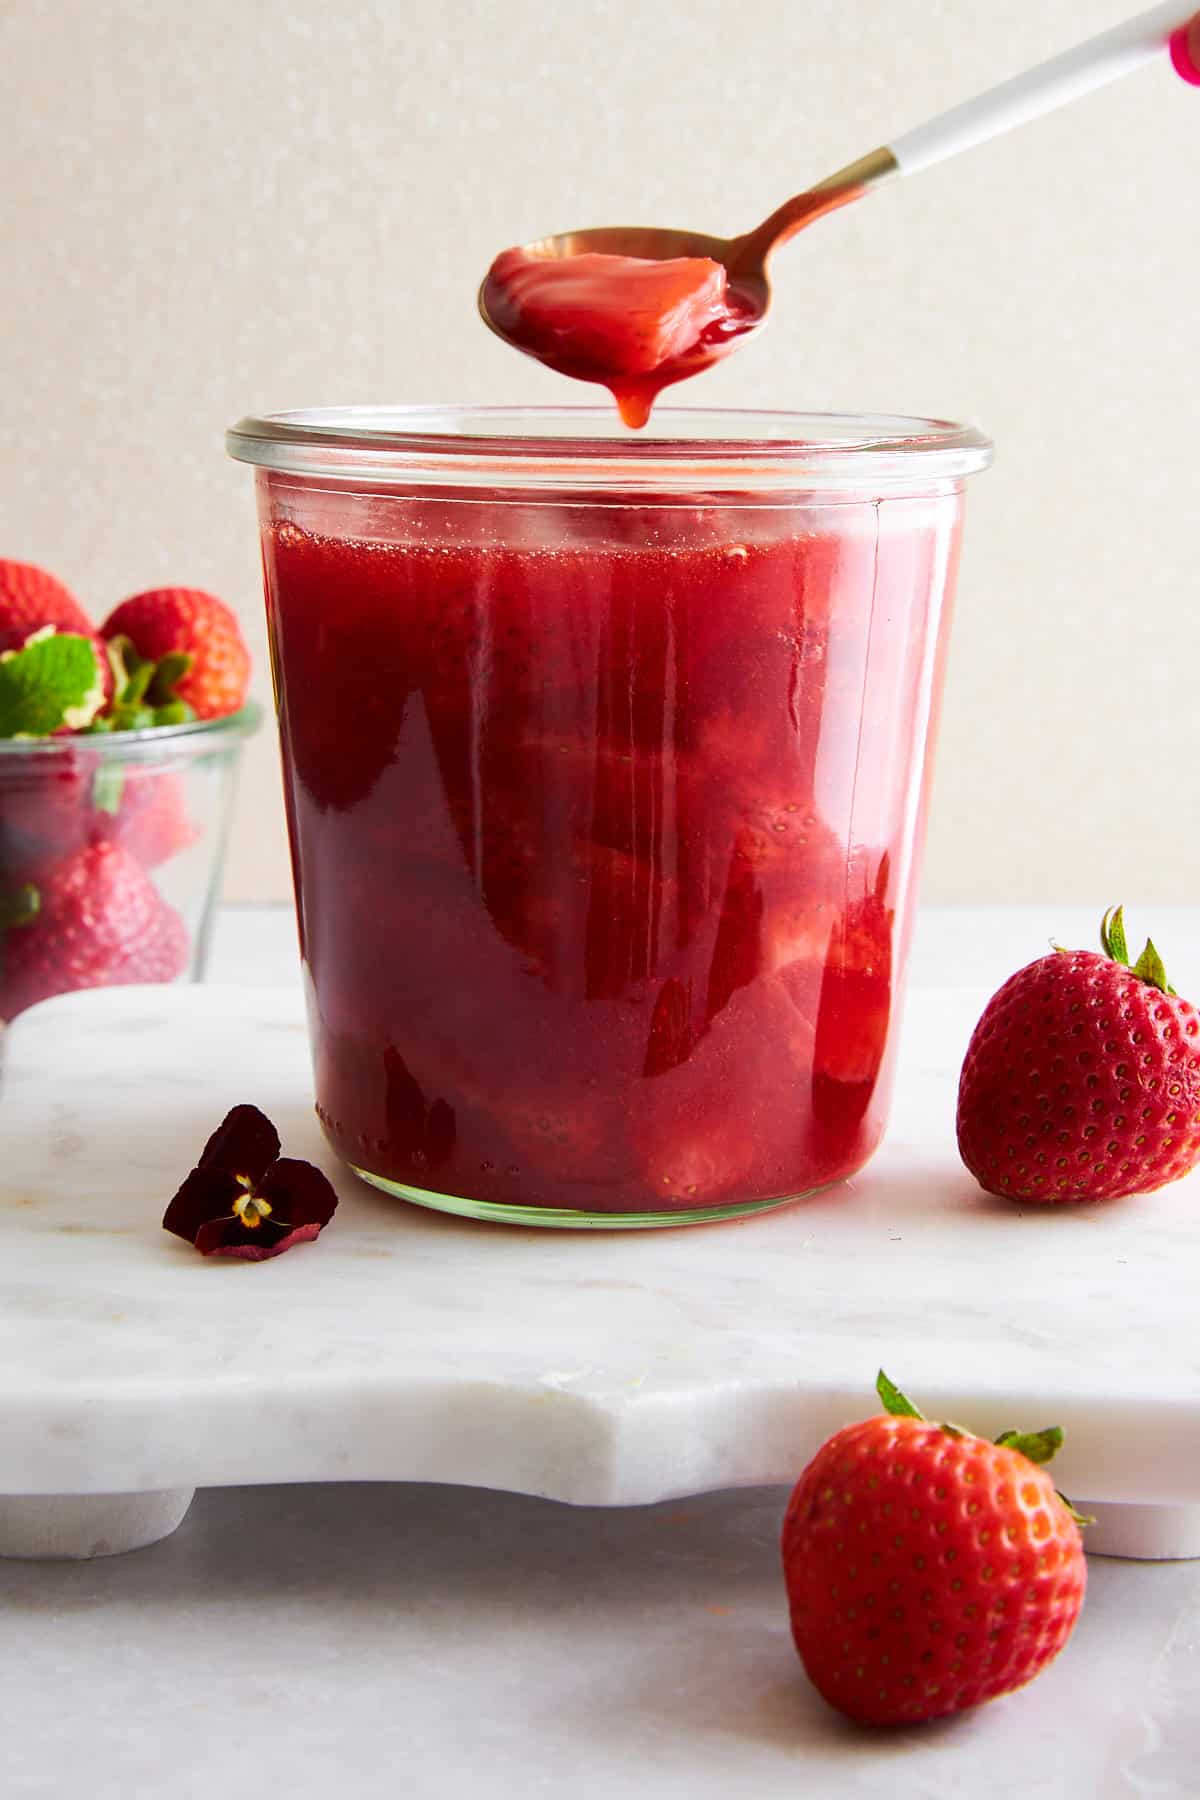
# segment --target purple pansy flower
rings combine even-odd
[[[202,1253],[257,1261],[275,1257],[299,1243],[314,1240],[337,1208],[337,1196],[328,1178],[311,1163],[279,1156],[280,1140],[273,1124],[255,1106],[243,1105],[233,1108],[210,1138],[198,1162],[169,1203],[162,1222],[165,1229],[190,1242]]]

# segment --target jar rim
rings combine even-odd
[[[635,434],[617,427],[611,406],[360,406],[299,409],[244,418],[226,433],[229,456],[271,471],[305,477],[461,486],[738,491],[752,489],[887,491],[958,482],[991,462],[992,442],[974,426],[906,415],[797,412],[781,410],[659,408],[649,427]]]
[[[99,760],[118,760],[124,763],[157,761],[225,747],[228,742],[250,736],[261,726],[262,710],[255,701],[247,701],[237,712],[209,720],[193,720],[176,725],[97,733],[81,732],[49,737],[0,739],[0,766],[6,760],[33,757],[51,762],[71,758],[83,752]]]

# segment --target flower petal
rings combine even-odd
[[[338,1204],[337,1194],[327,1176],[315,1166],[303,1160],[280,1157],[257,1185],[257,1192],[268,1201],[280,1220],[294,1226],[316,1225],[319,1229],[329,1222]]]
[[[162,1223],[165,1229],[191,1243],[197,1243],[199,1234],[207,1223],[231,1214],[234,1198],[242,1191],[231,1173],[216,1167],[198,1167],[190,1172],[168,1205]]]
[[[297,1244],[315,1240],[322,1227],[316,1222],[299,1226],[271,1243],[263,1244],[252,1241],[246,1232],[236,1241],[224,1241],[216,1226],[203,1228],[196,1241],[196,1246],[204,1254],[255,1261],[270,1259],[283,1253]]]
[[[199,1160],[198,1168],[217,1168],[246,1177],[256,1185],[279,1155],[280,1139],[274,1126],[258,1108],[243,1103],[232,1109],[209,1139]]]

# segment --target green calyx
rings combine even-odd
[[[90,639],[78,633],[59,633],[51,626],[33,633],[20,648],[0,655],[0,738],[31,739],[49,736],[64,729],[78,731],[89,727],[103,704],[104,692],[96,652]]]
[[[1029,1433],[1023,1433],[1012,1430],[1004,1431],[995,1441],[998,1446],[1014,1449],[1036,1464],[1047,1464],[1062,1446],[1063,1436],[1062,1429],[1056,1426]]]
[[[1119,965],[1129,969],[1134,976],[1166,994],[1174,996],[1177,992],[1168,982],[1162,959],[1151,939],[1147,938],[1145,946],[1136,963],[1130,964],[1123,920],[1123,907],[1119,905],[1108,910],[1102,919],[1100,937],[1102,952]]]
[[[1055,1426],[1027,1433],[1010,1429],[1002,1432],[995,1442],[997,1446],[1014,1450],[1038,1466],[1048,1463],[1062,1446],[1063,1433],[1060,1427]],[[890,1415],[925,1420],[924,1416],[881,1369],[877,1375],[876,1392],[886,1412]],[[941,1421],[941,1429],[955,1437],[967,1435],[962,1427]],[[1083,1519],[1071,1507],[1072,1514],[1079,1523],[1091,1522]]]
[[[114,697],[109,711],[92,723],[90,729],[97,733],[144,729],[186,723],[195,717],[193,709],[176,695],[175,687],[192,666],[192,656],[182,653],[169,653],[157,662],[141,657],[128,637],[118,636],[107,641],[107,651],[113,675]]]
[[[892,1416],[910,1417],[920,1420],[926,1418],[887,1376],[881,1368],[876,1379],[876,1392],[886,1412]]]
[[[1036,1465],[1047,1464],[1062,1446],[1063,1433],[1060,1427],[1055,1426],[1028,1433],[1022,1433],[1012,1429],[1002,1432],[995,1442],[998,1447],[1014,1450]],[[880,1368],[876,1382],[876,1392],[886,1412],[893,1416],[908,1417],[923,1421],[925,1417]],[[1077,1525],[1083,1527],[1095,1522],[1093,1517],[1079,1513],[1067,1497],[1057,1488],[1056,1495]],[[948,1422],[940,1422],[940,1429],[952,1437],[969,1435],[963,1428]]]

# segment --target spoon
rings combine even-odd
[[[731,238],[661,227],[604,227],[571,231],[536,240],[497,258],[479,290],[478,305],[485,324],[503,340],[564,373],[610,386],[627,425],[644,425],[659,390],[710,365],[762,328],[772,300],[767,264],[774,251],[806,226],[896,177],[915,173],[1035,118],[1136,69],[1169,48],[1177,70],[1188,80],[1195,74],[1187,28],[1198,3],[1174,1],[1154,7],[948,111],[888,144],[877,148],[779,207],[751,232]],[[714,309],[712,280],[704,291],[705,268],[698,260],[691,279],[698,295],[707,294],[707,304],[697,306],[698,335],[646,368],[646,338],[632,361],[617,323],[631,303],[630,274],[646,288],[646,270],[623,271],[594,258],[635,258],[639,264],[706,258],[713,278],[724,274],[725,300]],[[641,302],[653,312],[653,274]],[[586,342],[578,333],[581,321],[589,332]],[[676,290],[673,303],[688,305]],[[569,301],[564,275],[573,283]],[[681,268],[676,285],[689,279]]]

